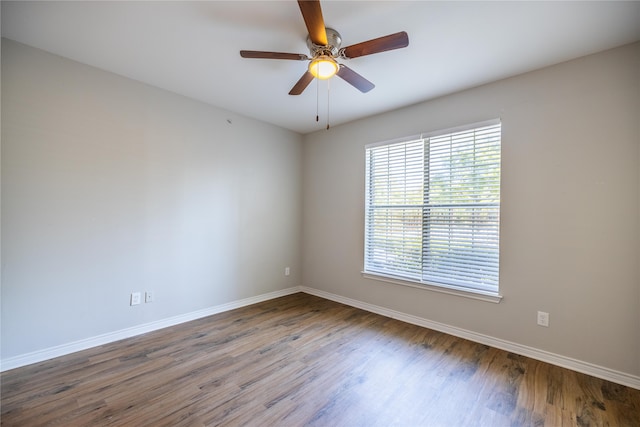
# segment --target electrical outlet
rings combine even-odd
[[[141,293],[139,292],[133,292],[132,294],[131,292],[130,303],[131,306],[138,305],[141,303]]]
[[[290,274],[290,269],[289,267],[285,267],[285,276],[289,276]]]
[[[145,293],[145,303],[149,303],[153,302],[154,298],[154,296],[153,292],[149,291],[148,291],[146,292]]]
[[[548,327],[549,327],[549,313],[545,312],[539,311],[537,313],[537,324],[541,326]]]

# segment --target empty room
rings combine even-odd
[[[1,246],[0,425],[5,426],[402,426],[640,426],[640,2],[604,1],[282,1],[1,1]]]

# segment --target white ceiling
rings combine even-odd
[[[307,54],[306,28],[295,1],[160,1],[55,2],[2,1],[2,36],[220,107],[302,133],[325,128],[328,104],[332,126],[343,123],[632,42],[640,39],[640,2],[501,2],[363,1],[322,1],[325,24],[341,33],[344,46],[404,30],[411,40],[408,48],[348,60],[343,62],[377,85],[370,93],[363,94],[339,78],[330,79],[330,100],[327,104],[327,82],[312,83],[300,97],[287,94],[306,69],[306,62],[240,58],[240,49],[301,53]],[[315,122],[317,104],[320,111],[320,123]]]

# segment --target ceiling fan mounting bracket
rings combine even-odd
[[[330,56],[335,57],[339,56],[340,52],[340,48],[342,41],[341,36],[339,32],[335,30],[330,28],[326,28],[326,32],[328,43],[324,46],[314,44],[308,35],[307,40],[307,45],[310,51],[311,57],[316,57],[320,55],[326,55]]]

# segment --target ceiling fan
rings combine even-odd
[[[337,75],[344,80],[365,94],[376,86],[373,83],[343,64],[338,63],[336,59],[350,59],[391,50],[407,47],[409,42],[407,33],[403,31],[341,48],[342,38],[336,30],[325,27],[319,0],[297,0],[308,31],[307,44],[311,56],[304,54],[241,50],[240,55],[244,58],[279,59],[288,60],[309,61],[308,69],[290,91],[288,95],[300,95],[314,78],[327,79]]]

